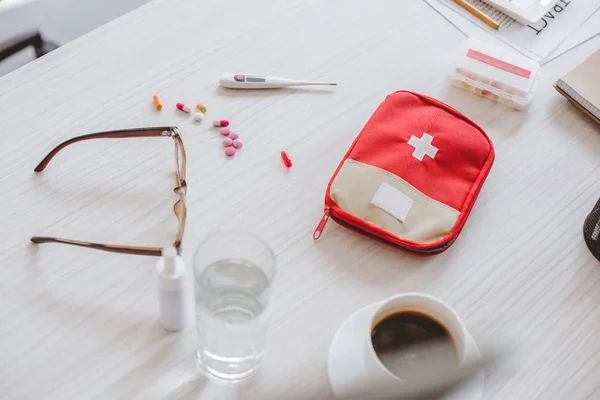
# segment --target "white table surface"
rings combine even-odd
[[[402,291],[421,291],[439,296],[456,309],[477,341],[483,342],[509,334],[520,337],[517,368],[486,379],[486,399],[594,399],[600,397],[600,264],[590,255],[582,239],[582,221],[600,195],[600,129],[557,94],[550,84],[600,46],[598,38],[546,65],[540,88],[530,109],[521,113],[449,86],[448,75],[462,35],[423,2],[306,1],[157,0],[0,79],[0,395],[4,399],[78,399],[221,398],[221,392],[194,376],[196,330],[192,327],[179,334],[166,334],[155,321],[154,258],[113,254],[61,245],[32,246],[29,237],[38,234],[120,244],[161,245],[174,239],[172,142],[161,139],[102,141],[76,144],[60,153],[43,174],[35,175],[32,169],[53,146],[72,136],[103,130],[172,124],[180,127],[188,154],[189,214],[183,252],[190,268],[193,249],[203,235],[216,229],[239,227],[259,232],[278,255],[278,273],[273,293],[271,326],[262,368],[251,386],[259,392],[316,391],[327,387],[326,353],[333,334],[345,318],[360,307]],[[487,131],[495,145],[497,159],[462,235],[447,253],[429,258],[416,258],[350,232],[330,222],[318,243],[311,236],[320,219],[326,184],[351,142],[386,94],[406,88],[436,97],[467,114]],[[216,77],[226,70],[339,81],[335,90],[287,90],[263,92],[232,92],[217,88]],[[206,103],[209,119],[229,118],[246,145],[232,160],[224,157],[218,133],[206,122],[200,125],[173,108],[177,101]],[[289,172],[281,166],[279,151],[287,149],[295,164]],[[155,113],[151,100],[155,92],[161,96],[166,108]]]

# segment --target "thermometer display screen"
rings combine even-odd
[[[259,83],[263,83],[267,82],[265,77],[244,75],[234,75],[234,80],[238,82],[244,82]]]

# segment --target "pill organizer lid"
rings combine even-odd
[[[526,98],[533,88],[535,81],[540,69],[539,63],[524,56],[510,50],[483,42],[474,38],[469,38],[461,43],[461,47],[459,57],[457,61],[457,67],[462,68],[512,87],[523,93],[522,97]]]

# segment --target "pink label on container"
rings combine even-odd
[[[531,76],[531,71],[525,69],[490,56],[475,50],[470,49],[467,53],[467,57],[469,57],[487,64],[506,71],[525,78],[529,79]]]

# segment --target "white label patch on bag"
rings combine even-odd
[[[413,204],[413,200],[400,191],[388,184],[382,183],[371,201],[371,204],[381,209],[404,223],[408,215]]]

